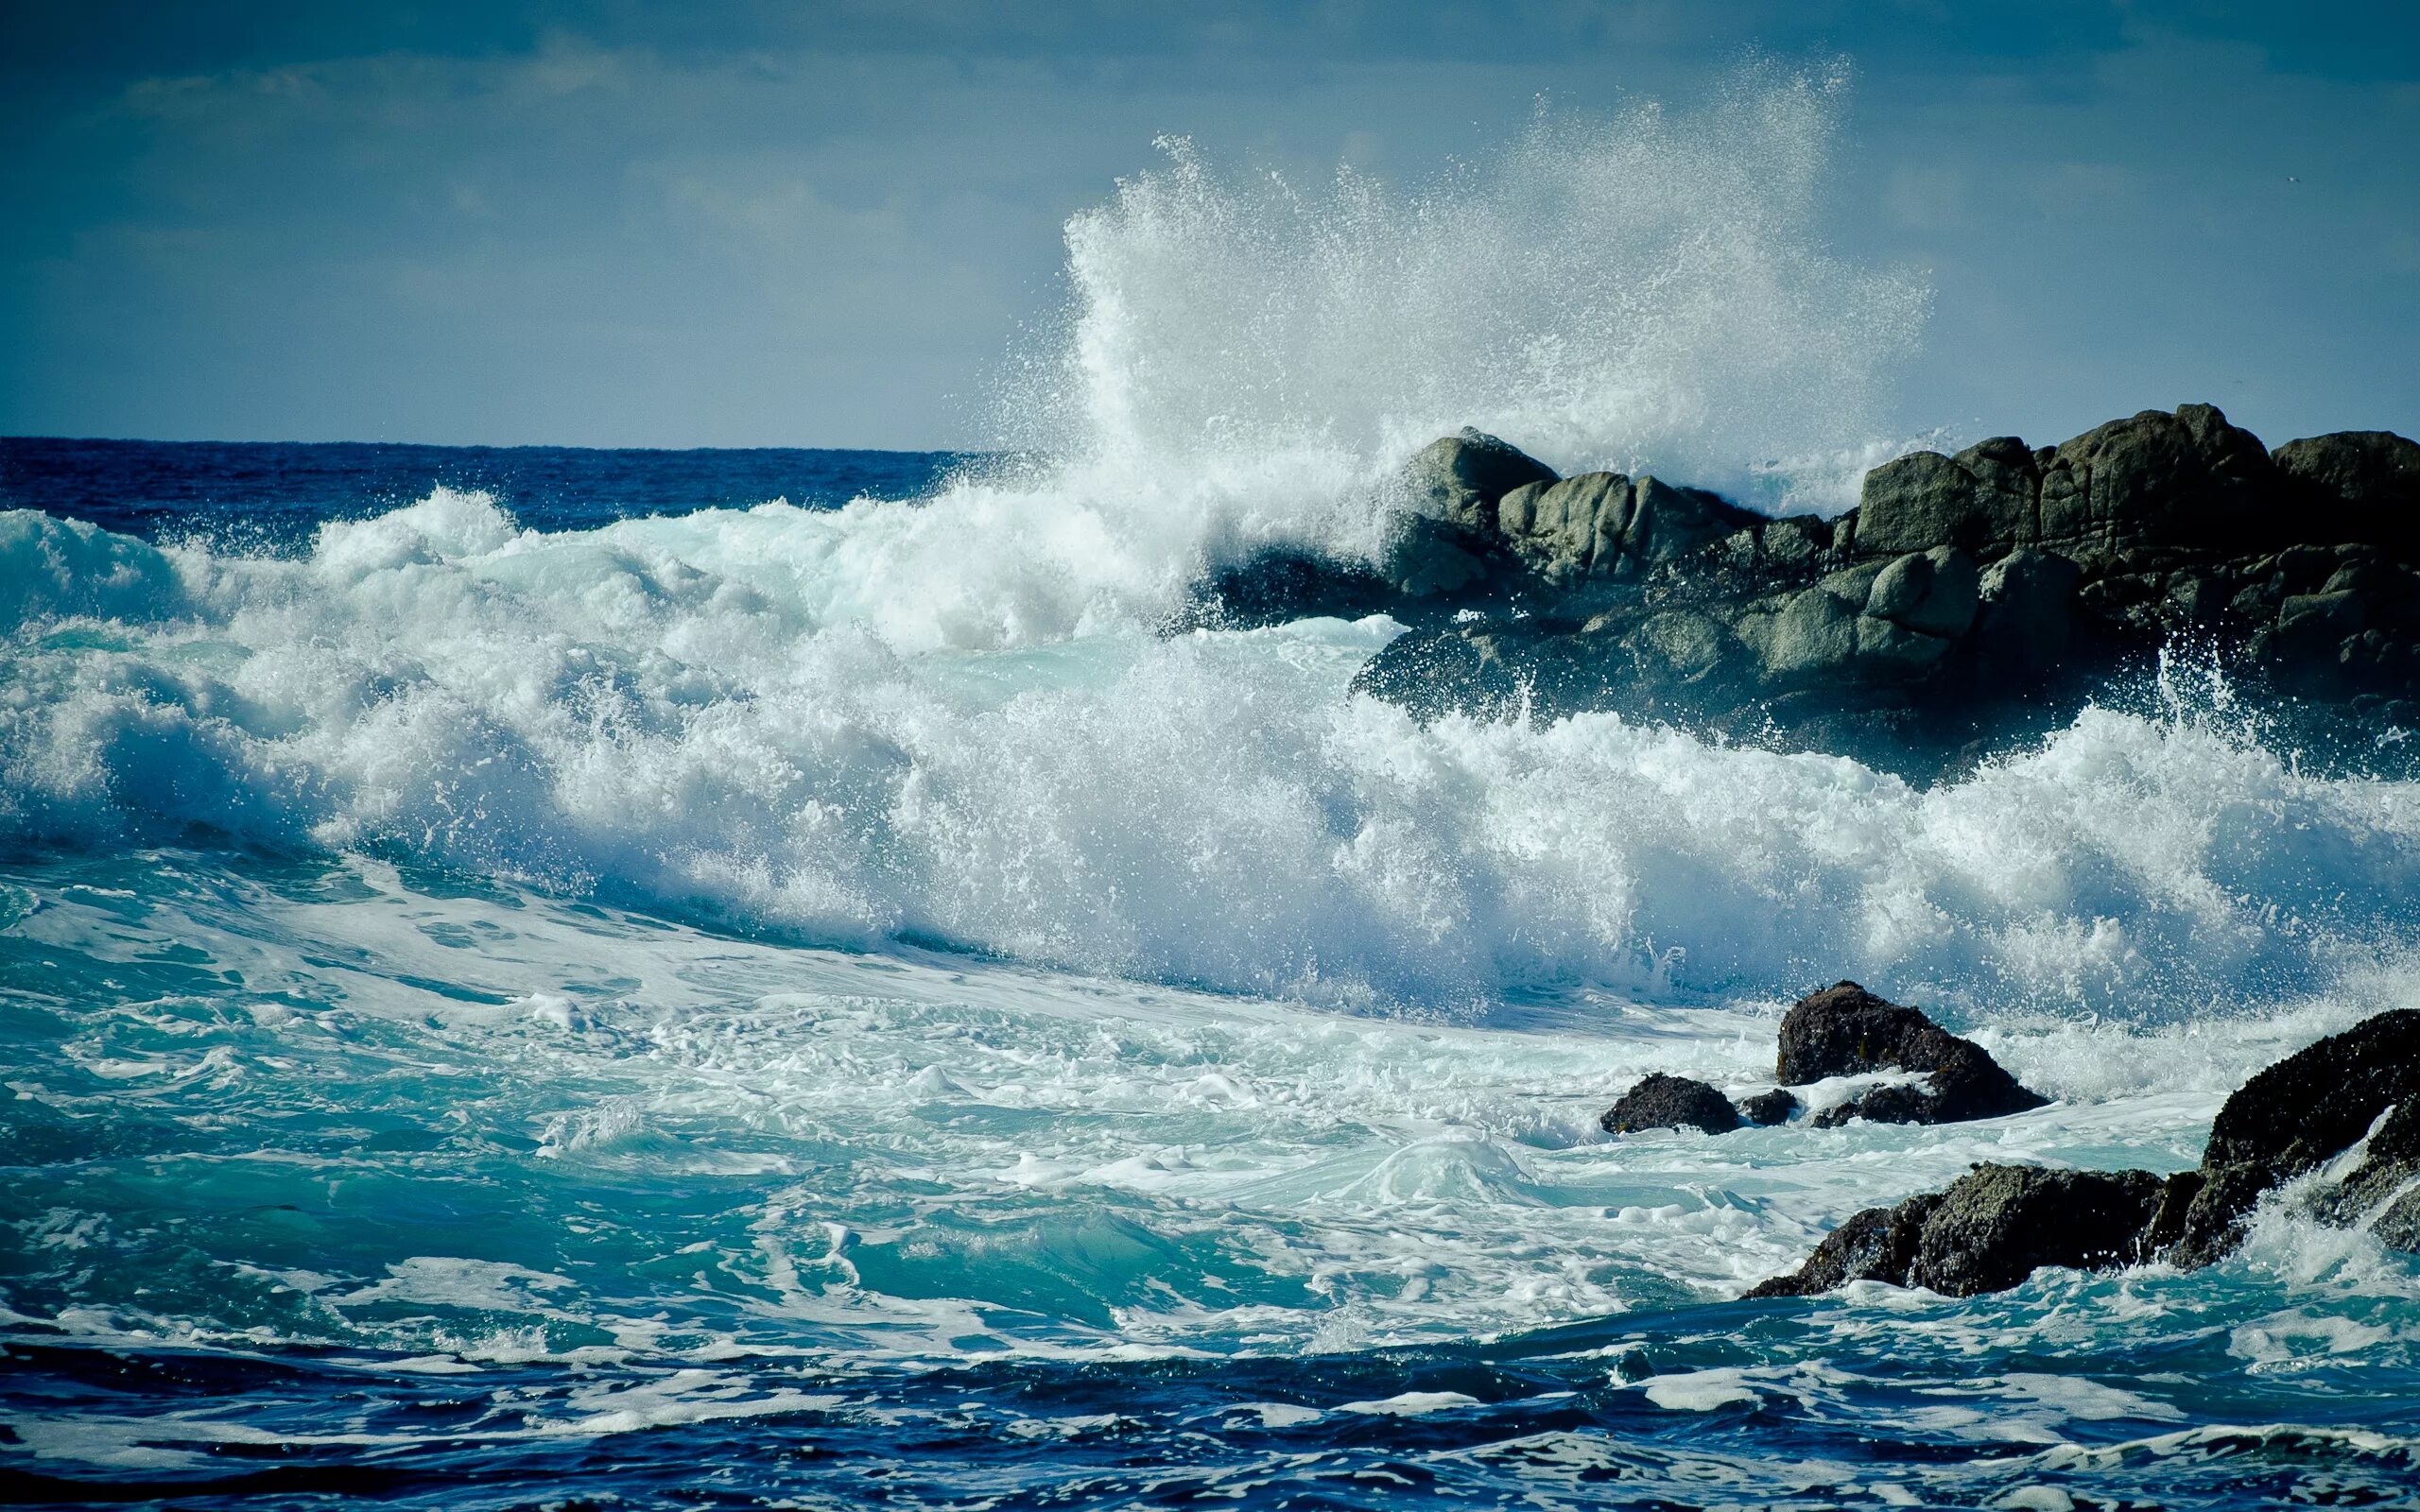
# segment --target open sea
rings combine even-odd
[[[1922,290],[1824,263],[1788,216],[1737,213],[1809,123],[1788,96],[1724,126],[1541,135],[1437,203],[1264,201],[1183,155],[1070,225],[1070,326],[1007,398],[1041,429],[1005,455],[0,441],[0,1501],[204,1507],[2152,1507],[2420,1504],[2420,1260],[2266,1209],[2242,1252],[2208,1271],[2044,1272],[2013,1293],[1962,1300],[1863,1283],[1812,1301],[1738,1301],[1856,1210],[1942,1186],[1979,1160],[2182,1170],[2243,1077],[2321,1035],[2420,999],[2420,789],[2385,765],[2308,764],[2207,669],[2185,666],[1931,787],[1823,754],[1782,754],[1611,716],[1421,724],[1346,687],[1399,627],[1387,618],[1163,634],[1201,570],[1272,541],[1365,550],[1376,527],[1355,481],[1466,420],[1571,466],[1642,463],[1757,501],[1837,509],[1881,442],[1865,404],[1920,320]],[[1646,1071],[1770,1086],[1778,1014],[1840,977],[1928,1008],[2056,1101],[2031,1114],[1963,1125],[1602,1136],[1596,1116]],[[1646,286],[1663,302],[1591,313],[1569,290]],[[1517,231],[1577,260],[1557,269],[1497,255]],[[1484,314],[1456,314],[1475,265],[1496,270]]]

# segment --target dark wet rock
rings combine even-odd
[[[1905,1286],[1916,1255],[1924,1224],[1943,1200],[1942,1194],[1930,1194],[1910,1198],[1895,1207],[1867,1209],[1856,1213],[1826,1236],[1798,1271],[1759,1283],[1745,1295],[1750,1298],[1816,1296],[1857,1280],[1876,1280]]]
[[[1787,1085],[1801,1085],[1828,1078],[1894,1071],[1923,1074],[1927,1078],[1923,1086],[1886,1085],[1849,1104],[1827,1110],[1815,1119],[1816,1126],[1834,1126],[1854,1118],[1891,1123],[1945,1123],[2002,1116],[2045,1106],[2048,1100],[2022,1087],[1978,1044],[1948,1033],[1921,1011],[1888,1002],[1851,982],[1842,982],[1800,1001],[1785,1017],[1780,1031],[1775,1077]]]
[[[2074,609],[2081,579],[2081,570],[2068,558],[2022,546],[2000,558],[1979,576],[1979,611],[1974,639],[1978,662],[1994,674],[2033,678],[2064,663],[2076,632]]]
[[[2237,696],[2282,708],[2301,739],[2328,740],[2335,720],[2360,750],[2420,701],[2420,444],[2385,433],[2338,433],[2269,451],[2210,405],[2116,420],[2051,448],[1999,437],[1954,455],[1914,454],[1869,472],[1858,507],[1837,519],[1765,519],[1705,491],[1603,471],[1563,478],[1500,439],[1468,430],[1427,446],[1380,489],[1390,532],[1369,573],[1394,600],[1374,606],[1367,579],[1351,572],[1300,575],[1302,589],[1262,595],[1316,611],[1361,614],[1382,606],[1411,628],[1363,666],[1354,687],[1429,718],[1450,713],[1544,719],[1602,710],[1776,748],[1832,751],[1919,780],[1962,771],[1986,753],[2066,724],[2114,678],[2149,672],[2176,634],[2223,658]],[[1214,582],[1188,623],[1247,624],[1265,613]]]
[[[2317,524],[2338,541],[2367,542],[2409,554],[2420,550],[2420,443],[2390,432],[2341,432],[2288,442],[2273,451],[2275,466],[2303,507],[2318,511]]]
[[[2012,1288],[2041,1265],[2099,1268],[2157,1260],[2190,1268],[2221,1260],[2239,1243],[2245,1219],[2266,1193],[2342,1160],[2350,1166],[2307,1193],[2308,1212],[2323,1221],[2362,1228],[2387,1246],[2420,1254],[2420,1010],[2395,1010],[2319,1041],[2254,1075],[2220,1109],[2200,1169],[2163,1177],[2141,1171],[2097,1173],[1982,1164],[1944,1192],[1856,1214],[1823,1241],[1799,1271],[1761,1283],[1749,1297],[1807,1296],[1862,1279],[1966,1295]]]
[[[1982,1164],[1948,1188],[1923,1225],[1909,1282],[1951,1296],[1970,1296],[2014,1287],[2042,1266],[2097,1269],[2134,1263],[2145,1258],[2140,1244],[2159,1206],[2164,1183],[2160,1177],[2140,1170],[2108,1173]]]
[[[1605,1132],[1619,1134],[1664,1128],[1695,1128],[1710,1134],[1728,1132],[1741,1125],[1739,1112],[1723,1093],[1705,1082],[1656,1072],[1640,1080],[1599,1118],[1599,1125]]]
[[[1786,1089],[1775,1089],[1740,1100],[1737,1105],[1741,1115],[1750,1124],[1761,1126],[1770,1126],[1783,1125],[1803,1107],[1798,1098]]]
[[[1970,1296],[2014,1288],[2044,1265],[2097,1270],[2144,1260],[2143,1240],[2163,1196],[2163,1179],[2143,1170],[2107,1173],[1988,1164],[1979,1165],[1942,1193],[1920,1195],[1893,1208],[1861,1211],[1824,1239],[1799,1271],[1763,1282],[1748,1294],[1751,1297],[1811,1296],[1860,1279],[1926,1288],[1952,1296]]]
[[[2407,1178],[2420,1177],[2420,1115],[2404,1117],[2404,1109],[2420,1106],[2420,1009],[2386,1012],[2321,1040],[2257,1074],[2225,1102],[2214,1122],[2200,1172],[2204,1181],[2186,1211],[2172,1258],[2186,1265],[2220,1259],[2238,1242],[2245,1218],[2263,1193],[2329,1162],[2369,1137],[2367,1159],[2331,1194],[2321,1194],[2321,1204],[2346,1215],[2391,1196]],[[2394,1245],[2401,1220],[2379,1238]],[[2393,1108],[2398,1116],[2379,1122]]]
[[[1369,567],[1294,548],[1273,548],[1244,562],[1217,568],[1197,583],[1185,608],[1170,621],[1167,629],[1243,628],[1288,623],[1314,615],[1357,618],[1386,610],[1396,597],[1396,588]]]

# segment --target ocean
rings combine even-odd
[[[1378,525],[1358,485],[1428,436],[1476,421],[1569,467],[1643,464],[1772,507],[1841,507],[1861,463],[1899,449],[1870,402],[1920,322],[1925,290],[1825,262],[1785,192],[1763,215],[1740,207],[1802,170],[1824,107],[1786,90],[1726,122],[1549,129],[1436,199],[1292,198],[1176,155],[1069,226],[1071,317],[1003,387],[1012,452],[667,452],[0,441],[0,1500],[216,1507],[1168,1507],[2234,1506],[2420,1504],[2420,1272],[2412,1259],[2273,1204],[2238,1254],[2207,1270],[2044,1271],[2014,1291],[1963,1300],[1863,1283],[1808,1301],[1741,1301],[1855,1211],[1942,1186],[1982,1160],[2184,1170],[2225,1095],[2266,1063],[2420,991],[2420,789],[2385,763],[2311,762],[2189,656],[1937,783],[1609,715],[1420,722],[1347,686],[1401,627],[1385,617],[1171,631],[1201,571],[1270,543],[1366,550]],[[1928,1009],[2054,1101],[1984,1124],[1606,1136],[1597,1115],[1647,1071],[1761,1088],[1789,1003],[1841,977]]]

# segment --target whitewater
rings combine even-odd
[[[1310,188],[1179,143],[1068,227],[1068,303],[1002,376],[1001,447],[880,495],[603,511],[457,482],[391,500],[221,497],[147,527],[40,506],[0,511],[0,1473],[10,1500],[539,1504],[1264,1505],[2265,1504],[2287,1498],[2409,1503],[2420,1475],[2420,1274],[2364,1236],[2265,1209],[2244,1251],[2209,1271],[2046,1272],[2014,1292],[1962,1301],[1862,1283],[1808,1303],[1739,1302],[1856,1210],[1942,1186],[1979,1160],[2187,1169],[2224,1095],[2278,1056],[2420,993],[2420,798],[2391,730],[2373,761],[2312,760],[2187,652],[2063,727],[1935,782],[1609,715],[1422,722],[1348,685],[1401,627],[1387,617],[1171,631],[1201,575],[1274,544],[1366,557],[1382,541],[1374,480],[1427,438],[1476,423],[1559,466],[1650,469],[1772,510],[1845,507],[1863,469],[1917,442],[1884,421],[1931,298],[1919,278],[1840,262],[1816,231],[1842,81],[1752,70],[1700,108],[1539,119],[1515,144],[1411,190],[1350,174]],[[1934,1012],[2055,1102],[1982,1125],[1605,1137],[1596,1117],[1637,1075],[1679,1071],[1742,1093],[1772,1085],[1773,1025],[1796,996],[1844,976]]]

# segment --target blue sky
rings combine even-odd
[[[1321,180],[1340,163],[1414,181],[1517,133],[1543,93],[1563,112],[1607,112],[1644,95],[1685,103],[1754,50],[1783,61],[1847,56],[1858,86],[1825,201],[1826,233],[1843,257],[1926,271],[1938,293],[1927,343],[1898,399],[1903,424],[2058,438],[2111,415],[2207,398],[2272,440],[2344,426],[2420,432],[2420,7],[2221,4],[1678,3],[1021,5],[136,5],[14,0],[0,35],[0,433],[603,444],[980,445],[990,381],[1020,330],[1058,305],[1062,224],[1152,159],[1155,133],[1189,133],[1208,154]]]

